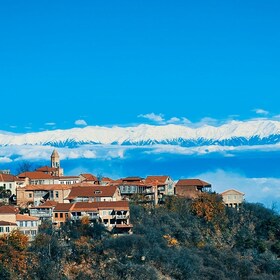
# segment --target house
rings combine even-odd
[[[55,177],[49,174],[43,172],[37,171],[32,171],[28,172],[19,173],[18,178],[26,180],[25,181],[25,185],[41,185],[45,184],[49,185],[50,184],[54,184],[57,182]]]
[[[16,214],[16,223],[20,232],[28,236],[29,240],[30,241],[34,240],[34,239],[38,232],[39,222],[39,218],[37,217],[30,216],[28,215]]]
[[[211,184],[199,179],[181,179],[176,183],[175,188],[175,195],[192,199],[197,197],[201,192],[210,192],[211,190]]]
[[[130,224],[129,203],[126,201],[103,201],[99,202],[77,202],[73,204],[69,203],[59,204],[54,208],[53,215],[53,223],[59,226],[68,220],[75,221],[80,221],[84,216],[88,218],[90,222],[98,222],[102,224],[109,230],[115,233],[131,233],[132,225]]]
[[[41,220],[45,220],[49,219],[51,220],[52,218],[53,210],[57,204],[57,202],[55,201],[47,200],[47,201],[37,206],[32,206],[34,207],[29,208],[30,214],[32,216],[37,217]]]
[[[6,234],[8,234],[14,230],[18,229],[17,228],[17,223],[5,221],[0,220],[0,236]]]
[[[112,178],[106,177],[102,177],[100,182],[98,183],[101,185],[106,186],[110,185],[114,185],[114,180],[110,179]]]
[[[80,177],[78,176],[60,176],[55,178],[57,179],[59,184],[64,184],[69,185],[76,184],[80,182]]]
[[[129,200],[133,198],[138,197],[139,202],[147,203],[151,203],[155,205],[158,203],[158,197],[157,184],[153,182],[147,184],[143,178],[137,177],[127,177],[117,181],[115,181],[119,183],[117,185],[120,191],[122,198],[122,199]]]
[[[94,185],[90,183],[82,183],[74,185],[73,186],[66,200],[69,200],[69,202],[85,202],[90,201],[88,202],[99,201],[116,201],[121,200],[121,196],[120,191],[117,186],[104,186]]]
[[[80,182],[84,182],[94,184],[99,184],[99,181],[97,177],[91,174],[86,173],[84,174],[80,174],[79,179],[80,177]]]
[[[170,176],[162,175],[160,176],[147,176],[146,180],[145,178],[145,183],[149,185],[152,184],[156,184],[157,186],[158,196],[159,200],[163,200],[165,195],[174,195],[174,182],[171,178]]]
[[[0,190],[5,191],[5,194],[6,192],[8,198],[13,195],[16,195],[16,189],[18,185],[19,180],[16,176],[9,174],[4,174],[0,173]]]
[[[20,231],[24,234],[27,235],[30,241],[34,239],[34,238],[38,232],[39,220],[39,218],[30,216],[28,215],[22,215],[18,213],[18,209],[13,206],[1,206],[0,209],[0,221],[2,222],[2,226],[1,226],[4,233],[6,233],[10,232],[14,229],[18,229]]]
[[[56,184],[52,184],[50,185],[28,185],[24,187],[20,188],[17,189],[17,205],[24,207],[29,206],[37,206],[46,201],[49,200],[55,201],[61,203],[66,202],[64,201],[71,191],[72,185]]]
[[[0,219],[1,221],[5,221],[13,223],[16,223],[15,215],[18,214],[18,209],[13,206],[7,205],[2,205],[4,206],[0,206]]]
[[[230,189],[221,193],[223,200],[226,206],[236,208],[238,209],[244,201],[244,196],[245,194],[241,192],[234,189]]]

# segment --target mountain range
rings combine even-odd
[[[88,126],[83,128],[74,128],[62,130],[61,129],[38,132],[20,134],[0,131],[0,146],[23,145],[35,145],[59,147],[69,147],[69,148],[81,146],[87,144],[93,145],[97,144],[110,145],[122,145],[145,146],[160,144],[176,145],[186,147],[193,147],[214,145],[223,146],[265,145],[270,144],[275,144],[280,142],[280,122],[273,120],[252,120],[248,121],[233,121],[217,126],[206,125],[199,127],[192,127],[189,125],[178,125],[174,124],[164,125],[150,125],[144,124],[128,127],[113,126],[115,127]]]

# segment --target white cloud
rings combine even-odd
[[[9,163],[13,161],[8,157],[0,157],[0,163]]]
[[[75,125],[84,126],[88,125],[87,124],[85,120],[81,119],[75,121]]]
[[[263,109],[258,108],[253,110],[256,114],[261,115],[268,115],[269,113],[269,112]]]
[[[48,126],[53,126],[57,124],[54,122],[48,122],[44,124]]]
[[[217,171],[207,173],[197,174],[191,175],[194,177],[199,178],[208,182],[212,184],[212,190],[220,193],[228,189],[235,189],[244,193],[245,193],[245,200],[249,202],[259,203],[263,203],[266,207],[270,207],[276,203],[279,203],[280,195],[280,178],[249,178],[235,172],[229,172],[222,170],[215,170]],[[280,204],[277,205],[280,207]]]
[[[156,122],[163,122],[164,120],[164,115],[162,114],[148,113],[150,114],[142,114],[138,115],[139,118],[143,118]]]
[[[169,124],[169,123],[173,124],[171,123],[177,123],[181,121],[180,119],[176,117],[173,117],[171,118],[165,122]]]

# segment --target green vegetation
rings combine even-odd
[[[99,224],[91,224],[86,218],[78,224],[67,223],[57,232],[53,231],[50,223],[44,223],[35,241],[30,246],[26,246],[26,240],[19,234],[15,235],[12,240],[2,237],[0,241],[0,279],[112,279],[116,280],[125,279],[231,279],[267,279],[271,280],[280,278],[280,218],[278,214],[258,204],[245,203],[240,210],[224,208],[219,195],[206,194],[193,201],[174,197],[167,198],[166,204],[153,208],[135,203],[131,205],[131,221],[134,226],[132,235],[114,236],[109,233]]]

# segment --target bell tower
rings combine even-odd
[[[51,155],[51,167],[54,168],[59,168],[60,166],[60,161],[58,152],[54,149]]]
[[[54,176],[63,176],[63,168],[60,167],[60,160],[58,152],[54,149],[51,155],[51,168],[53,168],[56,170],[53,172]]]

